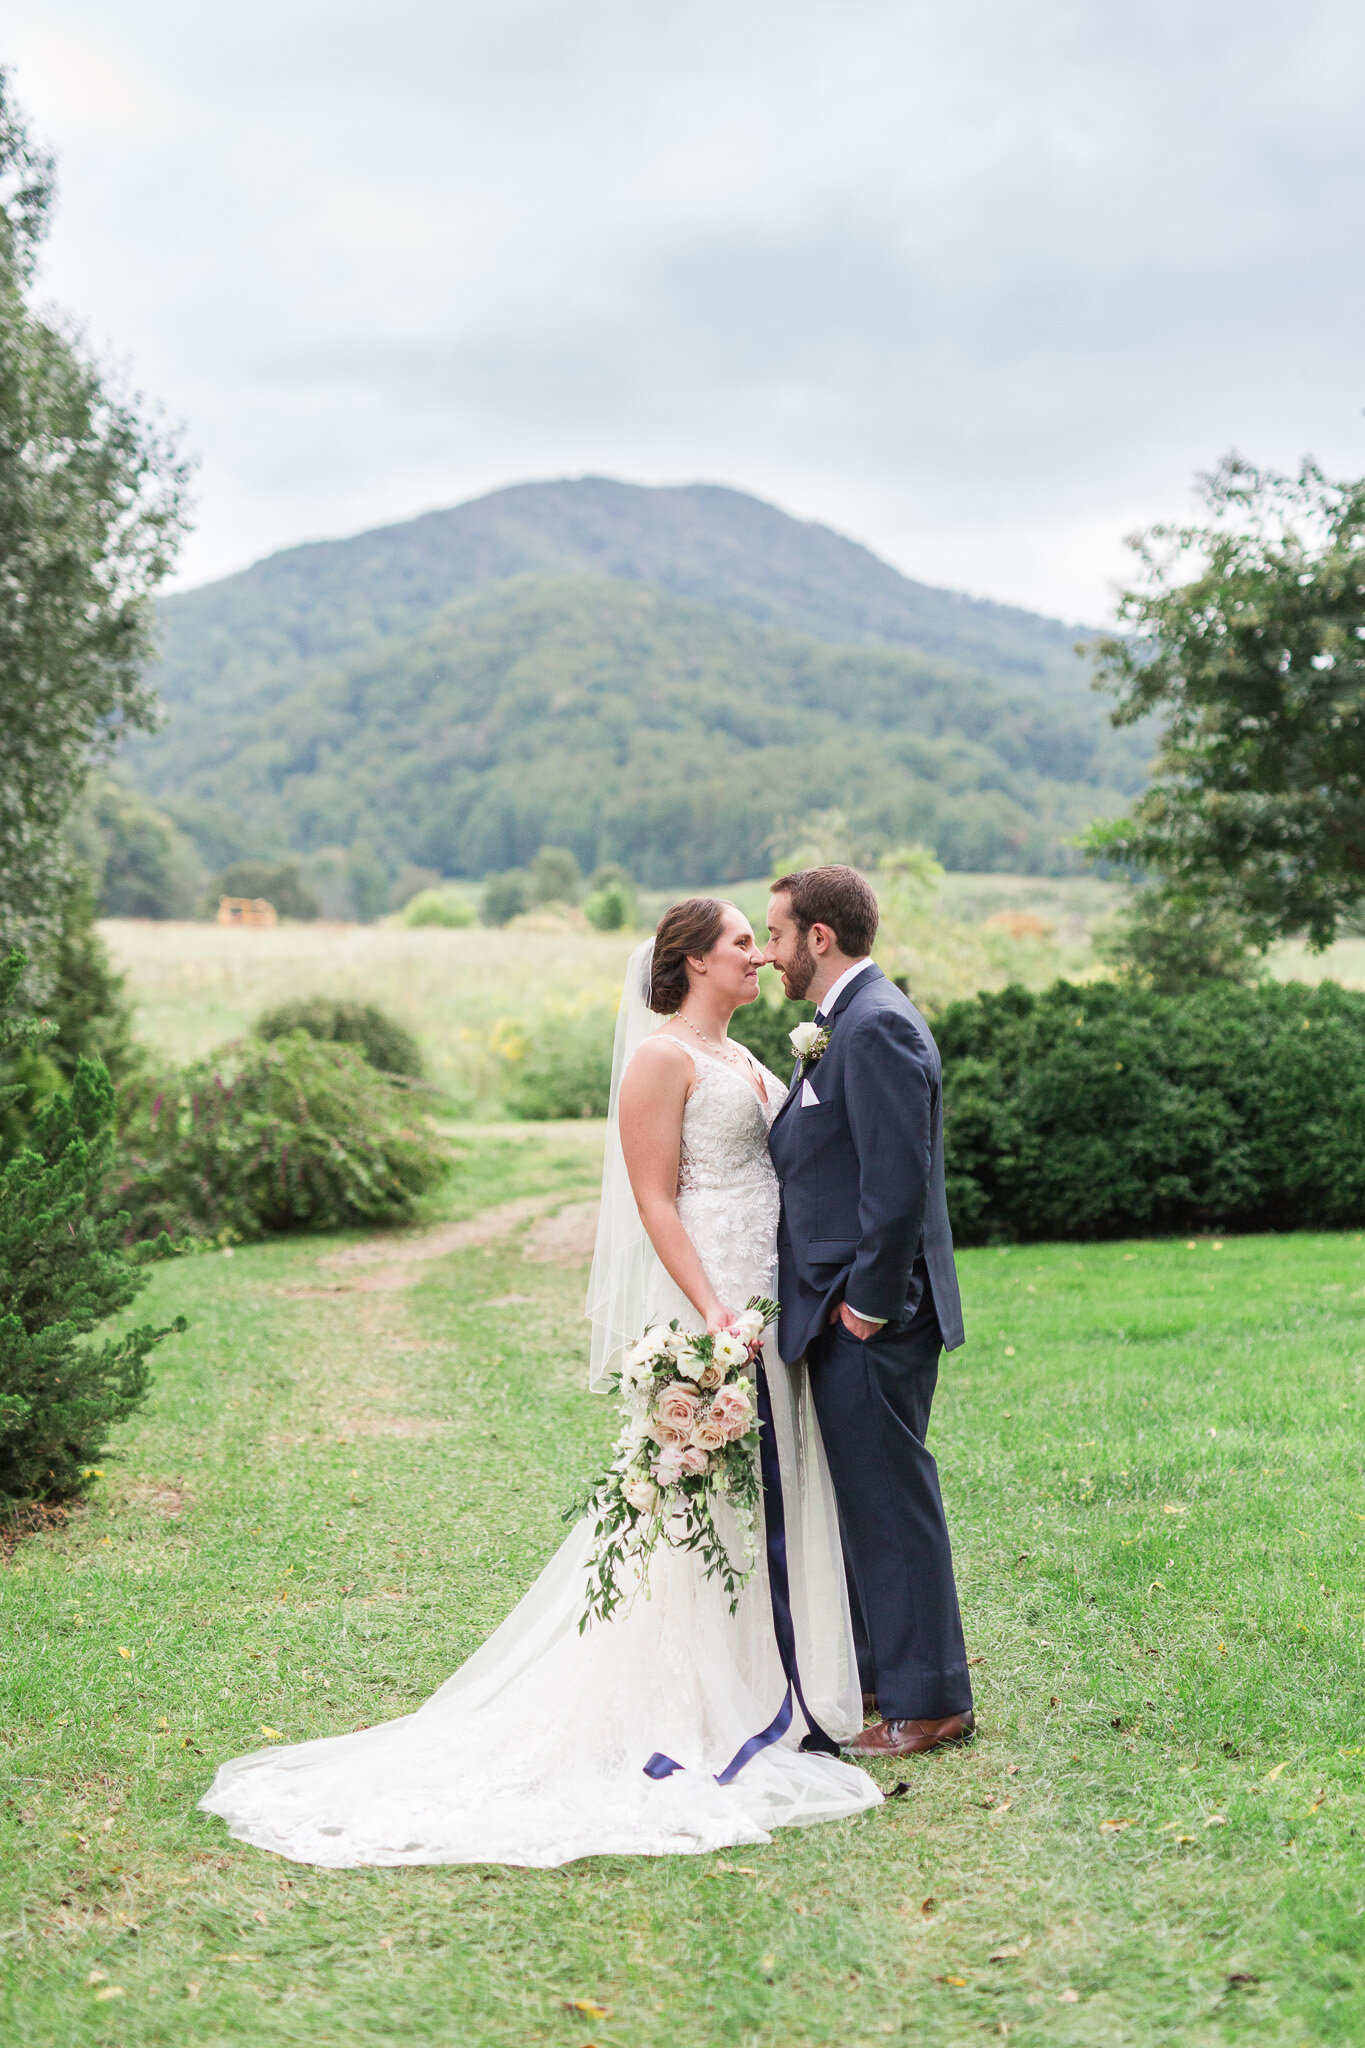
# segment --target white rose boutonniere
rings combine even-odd
[[[794,1055],[800,1061],[803,1071],[817,1063],[830,1043],[830,1030],[812,1020],[801,1023],[793,1028],[789,1035]]]

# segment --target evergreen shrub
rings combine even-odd
[[[345,999],[316,996],[281,1004],[262,1013],[254,1027],[254,1037],[271,1042],[299,1029],[315,1040],[354,1045],[371,1066],[382,1072],[420,1079],[425,1071],[422,1053],[416,1038],[379,1006]]]
[[[728,1035],[748,1047],[762,1063],[784,1083],[790,1080],[794,1058],[789,1035],[796,1024],[814,1018],[815,1006],[808,1002],[795,1002],[784,997],[774,1003],[761,996],[758,1000],[739,1009],[732,1015]]]
[[[1244,1231],[1341,1228],[1365,1224],[1365,996],[1329,984],[1209,985],[1183,996],[1166,996],[1124,984],[1058,984],[1039,994],[1015,986],[948,1006],[934,1022],[944,1066],[946,1163],[950,1212],[958,1242],[1094,1238],[1218,1228]]]
[[[245,1038],[202,1061],[165,1077],[138,1076],[121,1092],[118,1171],[111,1184],[111,1201],[129,1213],[132,1233],[143,1238],[164,1231],[216,1239],[255,1238],[272,1231],[331,1230],[358,1224],[390,1224],[409,1220],[415,1200],[438,1183],[448,1166],[447,1150],[423,1114],[409,1082],[371,1067],[354,1044],[321,1041],[299,1029],[272,1041]]]
[[[0,1504],[69,1499],[86,1488],[110,1430],[138,1406],[148,1389],[150,1354],[165,1335],[184,1327],[183,1321],[158,1329],[144,1324],[94,1342],[85,1342],[98,1325],[130,1305],[146,1279],[123,1247],[128,1217],[109,1213],[102,1200],[110,1166],[114,1100],[111,1080],[100,1062],[81,1058],[69,1089],[55,1094],[35,1111],[25,1143],[0,1171]],[[16,951],[0,968],[0,1014],[8,1007],[23,972],[24,957]],[[44,1027],[0,1019],[0,1049],[39,1040]]]

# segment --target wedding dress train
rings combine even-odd
[[[581,1521],[505,1622],[413,1715],[355,1733],[260,1751],[222,1765],[201,1807],[224,1818],[235,1837],[303,1863],[334,1867],[475,1862],[551,1867],[585,1855],[697,1853],[769,1840],[772,1828],[844,1817],[880,1803],[881,1793],[864,1771],[829,1755],[801,1753],[802,1716],[722,1787],[714,1778],[775,1716],[787,1684],[774,1635],[764,1550],[732,1616],[727,1596],[694,1554],[657,1547],[644,1584],[610,1622],[579,1631],[594,1530]],[[766,1072],[767,1105],[736,1069],[698,1052],[695,1086],[684,1111],[678,1212],[721,1299],[734,1308],[774,1291],[778,1194],[765,1137],[785,1090]],[[764,1351],[783,1486],[791,1600],[801,1681],[813,1718],[838,1739],[863,1725],[831,1482],[804,1374],[781,1363],[770,1340]],[[649,1317],[701,1329],[695,1311],[659,1268],[649,1282]],[[659,1751],[682,1767],[660,1780],[643,1767]]]

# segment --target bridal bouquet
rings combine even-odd
[[[590,1562],[588,1601],[579,1629],[595,1618],[607,1620],[624,1597],[622,1581],[628,1562],[642,1574],[658,1542],[701,1553],[707,1575],[721,1578],[735,1611],[740,1590],[752,1571],[755,1510],[760,1496],[758,1424],[750,1374],[765,1329],[779,1314],[776,1302],[755,1297],[738,1317],[732,1330],[694,1336],[681,1331],[677,1322],[652,1326],[626,1353],[618,1379],[625,1421],[608,1473],[592,1488],[584,1507],[595,1519],[596,1542]],[[747,1556],[737,1563],[717,1526],[713,1508],[723,1494],[734,1512]]]

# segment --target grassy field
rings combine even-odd
[[[894,2041],[935,2048],[1003,2038],[1030,2048],[1354,2044],[1365,2038],[1362,1373],[1365,1368],[1365,1246],[1357,1235],[974,1251],[961,1259],[971,1342],[944,1367],[934,1431],[955,1537],[983,1733],[971,1749],[879,1773],[907,1789],[876,1812],[722,1858],[592,1861],[553,1873],[480,1868],[316,1873],[235,1845],[194,1804],[219,1759],[274,1739],[342,1731],[413,1707],[487,1633],[559,1542],[558,1511],[611,1432],[606,1406],[583,1392],[582,1264],[548,1262],[559,1204],[571,1223],[596,1178],[597,1130],[574,1125],[472,1133],[431,1221],[504,1213],[419,1260],[409,1239],[348,1263],[354,1240],[280,1241],[156,1270],[150,1307],[191,1316],[190,1332],[165,1344],[150,1404],[120,1435],[88,1510],[21,1546],[1,1575],[0,2040],[27,2048],[384,2048],[395,2042],[458,2048],[771,2048]]]
[[[575,1010],[616,1004],[626,957],[642,934],[595,934],[583,919],[541,914],[502,929],[448,930],[329,924],[236,929],[201,923],[106,922],[101,929],[135,1003],[137,1035],[158,1055],[184,1062],[246,1031],[266,1006],[318,992],[380,1002],[419,1036],[434,1077],[462,1113],[495,1117],[508,1071],[500,1052],[510,1029],[533,1022],[548,1005]],[[1112,905],[1113,889],[1094,880],[956,876],[945,878],[943,913],[913,918],[899,946],[888,931],[887,967],[907,972],[925,1002],[1016,978],[1041,987],[1061,973],[1087,973],[1093,966],[1089,929]],[[764,882],[736,884],[732,892],[760,931],[768,894]],[[1044,921],[1047,933],[1020,938],[988,919],[1020,913]],[[663,893],[643,900],[650,917],[660,915],[670,899]]]

